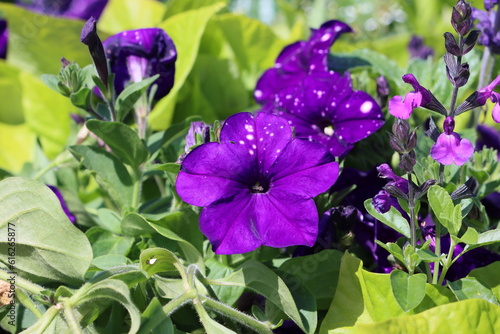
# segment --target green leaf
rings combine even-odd
[[[29,274],[34,281],[45,282],[52,280],[73,284],[81,281],[92,260],[92,251],[89,242],[83,233],[70,222],[61,207],[59,200],[51,190],[43,184],[26,178],[13,177],[0,181],[0,259],[4,264],[12,265],[14,270],[18,270]]]
[[[443,226],[446,227],[451,234],[456,236],[458,232],[457,226],[456,225],[457,223],[453,221],[455,214],[455,207],[448,192],[443,188],[437,185],[432,185],[427,193],[428,200],[433,212]],[[460,210],[460,220],[461,218],[461,208]]]
[[[46,73],[58,73],[61,66],[60,59],[62,57],[81,64],[86,64],[90,63],[87,46],[80,42],[80,36],[84,23],[80,20],[66,19],[58,17],[38,14],[13,4],[0,3],[0,10],[5,19],[9,22],[9,44],[7,61],[12,64],[38,77],[39,76]],[[58,96],[58,94],[54,92],[54,95]]]
[[[160,23],[164,15],[165,9],[165,5],[160,2],[152,0],[141,0],[140,2],[124,0],[109,0],[98,22],[98,28],[110,34],[113,34],[127,30],[154,27]]]
[[[157,132],[152,135],[148,138],[148,150],[152,153],[157,152],[163,145],[167,146],[175,140],[183,136],[186,136],[188,130],[192,122],[201,121],[201,118],[198,116],[191,116],[180,122],[172,125],[166,130],[161,132]]]
[[[500,261],[497,261],[489,265],[481,268],[477,268],[471,271],[467,277],[468,278],[475,278],[486,284],[488,288],[492,291],[496,298],[500,301],[500,275],[497,274],[500,272]]]
[[[199,228],[192,225],[188,216],[185,212],[173,212],[162,218],[162,220],[154,222],[148,221],[149,224],[161,235],[169,239],[177,242],[188,263],[192,263],[197,265],[202,273],[205,273],[204,264],[204,260],[200,252],[193,244],[200,234]],[[175,229],[175,225],[183,225],[189,228],[191,234],[191,238],[183,238],[177,233],[172,230]],[[186,240],[192,241],[190,243]]]
[[[118,122],[106,122],[93,119],[86,122],[87,128],[103,140],[112,150],[118,157],[135,169],[148,158],[148,151],[145,145],[136,132],[126,125]]]
[[[385,244],[378,240],[376,240],[376,243],[380,246],[386,250],[402,263],[404,264],[405,260],[402,248],[397,244],[395,243],[387,243]]]
[[[19,77],[21,82],[21,90],[27,93],[22,95],[22,105],[26,123],[34,133],[40,137],[41,145],[45,154],[52,159],[63,150],[66,145],[70,130],[71,120],[69,115],[71,111],[75,109],[67,98],[58,94],[43,84],[41,80],[25,72],[21,72]]]
[[[392,291],[396,300],[403,310],[406,312],[416,307],[422,301],[425,296],[426,291],[426,282],[427,278],[425,274],[420,274],[410,275],[407,273],[400,270],[393,270],[390,275],[391,285]]]
[[[185,293],[185,288],[183,280],[178,278],[167,278],[159,276],[154,276],[150,278],[154,281],[155,289],[158,297],[172,299],[176,298]]]
[[[239,286],[211,286],[216,295],[218,300],[226,304],[230,305],[234,305],[244,291],[244,288]],[[212,279],[217,279],[221,278],[226,277],[233,273],[235,270],[221,263],[213,258],[209,258],[205,263],[208,270],[207,278]]]
[[[166,249],[160,248],[150,248],[141,252],[140,257],[140,265],[141,269],[147,272],[151,276],[159,272],[176,272],[178,271],[175,265],[176,263],[180,263],[178,258],[173,253]]]
[[[212,5],[223,2],[227,5],[227,0],[223,1],[219,0],[169,0],[166,4],[167,9],[166,10],[165,17],[167,18],[186,11],[195,9]]]
[[[90,104],[90,94],[92,94],[91,90],[90,89],[86,87],[82,87],[78,92],[72,93],[71,92],[70,99],[71,103],[75,106],[84,110],[87,110],[87,108]]]
[[[93,302],[97,299],[108,299],[116,301],[123,305],[127,310],[130,316],[131,326],[128,333],[137,333],[140,327],[141,319],[140,312],[134,304],[130,297],[129,287],[122,281],[115,279],[107,279],[94,284],[89,289],[86,285],[81,289],[88,289],[77,301],[77,307],[88,302]]]
[[[178,173],[180,169],[180,164],[176,163],[166,163],[164,164],[154,164],[149,166],[147,170],[148,172],[151,171],[156,171],[156,170],[168,172],[174,174],[178,174]]]
[[[496,229],[492,230],[481,233],[478,237],[477,246],[482,246],[495,243],[500,241],[500,227]]]
[[[292,290],[299,284],[305,286],[315,297],[317,301],[317,306],[319,310],[328,309],[334,296],[340,270],[340,265],[342,253],[335,250],[324,250],[316,254],[292,258],[284,262],[279,268],[281,278],[287,283],[288,287]]]
[[[136,103],[151,85],[161,75],[157,74],[139,82],[133,83],[127,86],[120,94],[117,98],[115,106],[118,121],[123,121],[124,119]]]
[[[116,254],[106,254],[94,258],[92,262],[92,265],[96,271],[107,270],[115,267],[122,266],[129,264],[129,262],[128,258],[122,255]]]
[[[88,169],[96,173],[96,180],[103,189],[108,192],[112,199],[121,206],[128,205],[132,202],[133,183],[129,173],[124,165],[116,157],[105,150],[97,147],[79,145],[69,147],[70,152],[78,159],[82,159],[82,164]]]
[[[163,306],[155,296],[151,301],[148,306],[144,311],[141,316],[141,326],[138,334],[161,333],[174,333],[174,328],[169,314],[168,314],[163,310]]]
[[[249,260],[242,265],[231,275],[223,279],[211,280],[211,284],[218,285],[228,285],[245,287],[254,291],[262,295],[275,305],[285,312],[301,329],[307,333],[314,333],[316,326],[316,310],[298,309],[290,291],[284,281],[271,270],[261,263],[254,260]]]
[[[465,233],[460,238],[461,241],[469,245],[473,245],[477,243],[479,239],[479,235],[475,228],[471,228],[473,227],[468,227]]]
[[[25,163],[33,161],[36,143],[36,137],[26,124],[14,125],[0,123],[0,167],[13,172],[19,172]],[[12,143],[16,143],[16,145],[12,145]]]
[[[171,17],[158,26],[167,32],[174,42],[179,56],[176,63],[175,83],[169,94],[158,102],[154,108],[150,116],[150,123],[154,130],[161,130],[169,127],[172,121],[175,104],[178,92],[183,85],[191,70],[197,57],[200,41],[208,21],[212,16],[224,6],[224,3],[216,3],[218,4],[187,11]]]
[[[3,101],[0,105],[0,123],[5,123],[11,125],[23,124],[24,120],[24,114],[22,104],[23,93],[21,85],[20,75],[22,70],[4,62],[0,62],[0,101]]]
[[[377,219],[395,230],[409,238],[410,238],[410,229],[408,221],[404,218],[398,210],[391,206],[390,210],[383,214],[379,213],[373,206],[371,202],[371,199],[367,199],[364,203],[364,205],[368,212]]]
[[[94,257],[98,257],[104,255],[110,254],[114,254],[126,256],[129,252],[134,242],[133,238],[116,235],[100,227],[93,227],[86,231],[86,235],[91,243]]]
[[[122,234],[121,225],[121,218],[116,212],[106,208],[102,208],[97,210],[97,214],[98,218],[97,223],[103,228],[113,233],[118,235]]]
[[[455,295],[458,300],[463,300],[477,298],[483,299],[495,305],[499,305],[497,298],[495,296],[487,284],[478,279],[474,277],[468,277],[453,282],[449,282],[448,285]]]
[[[474,333],[494,333],[500,331],[500,307],[479,299],[472,299],[439,306],[415,315],[410,315],[394,318],[381,322],[373,324],[360,324],[353,329],[352,333],[366,334],[379,333],[404,334],[415,334],[426,333],[430,334],[449,333],[461,334]]]
[[[152,233],[156,232],[155,229],[150,226],[145,218],[140,215],[136,213],[130,213],[123,218],[122,225],[122,230],[124,235],[136,237],[145,236],[151,236]]]

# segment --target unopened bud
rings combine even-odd
[[[405,173],[409,173],[413,172],[413,167],[415,166],[416,162],[416,156],[414,151],[411,151],[411,152],[407,154],[403,154],[401,157],[401,162],[400,160],[399,166]]]
[[[414,129],[410,134],[407,141],[407,149],[408,151],[412,151],[416,146],[417,142],[417,138],[416,129]]]
[[[451,54],[455,56],[462,56],[462,54],[454,36],[450,33],[449,32],[445,32],[444,34],[445,40],[445,47],[447,51]]]
[[[453,6],[452,14],[451,23],[453,27],[458,34],[463,37],[467,35],[470,30],[472,26],[473,21],[471,16],[472,12],[471,6],[467,2],[463,0],[459,0],[454,8]]]

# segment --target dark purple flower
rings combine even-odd
[[[485,1],[485,7],[488,11],[484,11],[474,8],[473,7],[472,15],[473,19],[477,20],[476,27],[481,33],[478,40],[478,44],[480,44],[489,47],[492,52],[496,54],[500,54],[500,34],[498,24],[496,24],[497,17],[498,15],[498,11],[492,10],[492,5],[490,8]]]
[[[318,232],[318,213],[312,198],[327,190],[337,179],[339,168],[332,155],[319,143],[292,137],[291,127],[284,118],[262,112],[255,115],[248,113],[238,113],[228,118],[223,125],[220,136],[220,142],[210,142],[197,147],[184,159],[176,183],[176,188],[180,197],[189,204],[204,207],[200,216],[200,228],[212,243],[214,251],[218,254],[228,254],[249,252],[262,245],[274,247],[285,247],[295,245],[305,245],[312,246],[316,240]]]
[[[7,54],[8,38],[8,33],[7,24],[6,20],[2,19],[0,19],[0,58],[2,59],[6,59]]]
[[[73,225],[76,221],[76,218],[74,214],[70,211],[62,194],[58,188],[54,186],[48,185],[47,185],[55,194],[59,200],[59,201],[64,212]]]
[[[319,29],[311,29],[311,35],[308,41],[299,41],[284,48],[277,58],[274,67],[265,71],[257,83],[254,95],[257,102],[263,104],[273,100],[275,94],[284,87],[292,86],[299,82],[307,75],[314,72],[328,72],[327,58],[331,45],[344,33],[353,31],[348,25],[340,21],[333,20],[323,23]]]
[[[395,174],[388,164],[383,164],[377,167],[377,171],[379,172],[378,176],[381,178],[392,180],[386,184],[392,185],[397,188],[403,193],[407,194],[408,192],[408,180],[402,177]]]
[[[449,165],[453,164],[460,166],[467,162],[472,155],[474,151],[472,144],[468,139],[462,139],[459,134],[453,132],[455,124],[454,120],[450,116],[445,119],[443,126],[444,132],[438,138],[436,142],[432,147],[430,153],[431,157],[438,162],[444,165]]]
[[[485,147],[496,149],[498,153],[498,160],[500,160],[500,131],[493,127],[487,125],[481,124],[476,127],[478,134],[478,138],[476,142],[476,150],[480,150]]]
[[[408,51],[410,54],[410,58],[415,59],[426,59],[433,56],[434,55],[434,51],[432,48],[425,45],[423,39],[420,37],[413,35],[411,38],[409,43],[407,47]]]
[[[39,13],[70,18],[87,20],[91,17],[98,19],[102,13],[108,1],[109,0],[16,0],[15,3],[28,9]]]
[[[389,211],[392,205],[392,204],[389,193],[385,190],[381,190],[378,194],[374,196],[372,200],[372,204],[376,210],[380,213],[385,213]]]
[[[106,39],[103,43],[106,54],[110,64],[111,72],[115,74],[115,88],[118,94],[131,82],[138,82],[148,77],[158,74],[161,75],[155,82],[158,86],[155,96],[156,100],[164,96],[170,91],[174,84],[175,66],[175,62],[177,58],[177,53],[174,43],[164,30],[157,28],[146,28],[121,32]]]
[[[327,147],[334,156],[341,157],[354,147],[355,143],[367,137],[379,129],[384,123],[382,111],[374,99],[366,93],[361,91],[353,91],[349,75],[342,76],[334,72],[324,72],[308,76],[294,86],[286,87],[278,92],[273,103],[266,104],[263,110],[285,117],[294,128],[297,137],[308,138],[319,142]]]

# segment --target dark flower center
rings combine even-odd
[[[255,182],[250,188],[251,193],[266,193],[268,190],[269,192],[270,185],[268,181],[266,180],[260,180],[256,182]]]
[[[331,121],[331,120],[323,118],[324,119],[320,119],[316,124],[319,130],[328,136],[332,136],[334,133],[335,132],[334,127]]]

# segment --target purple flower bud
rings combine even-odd
[[[407,141],[407,149],[408,151],[412,151],[416,146],[417,142],[417,133],[415,128],[410,134]]]
[[[416,162],[416,155],[414,151],[410,152],[402,155],[400,161],[399,166],[405,173],[409,173],[413,172],[413,167],[415,166]]]
[[[444,133],[448,135],[451,135],[455,127],[455,122],[453,118],[451,117],[447,117],[444,122],[443,125]]]
[[[108,68],[106,58],[104,51],[103,45],[97,33],[96,28],[96,21],[92,16],[86,23],[83,28],[81,34],[81,42],[86,45],[87,45],[97,71],[100,78],[107,87],[108,81]]]
[[[444,32],[445,42],[445,47],[447,51],[451,54],[455,56],[462,56],[462,54],[458,45],[456,41],[456,39],[454,35],[448,32]]]
[[[465,36],[470,31],[472,24],[472,16],[471,18],[472,10],[471,5],[463,0],[459,0],[454,8],[453,6],[452,14],[451,23],[456,32],[462,36]]]
[[[387,212],[389,211],[391,207],[391,203],[390,196],[388,192],[384,190],[381,190],[372,200],[372,204],[377,211],[378,212],[382,214]]]
[[[0,19],[0,58],[2,59],[6,59],[7,54],[8,38],[8,33],[7,24],[6,20]]]
[[[377,88],[377,92],[380,97],[385,97],[386,99],[390,92],[389,82],[385,76],[378,76],[376,80]]]
[[[28,9],[39,13],[70,18],[87,20],[91,17],[98,19],[102,13],[108,1],[109,0],[61,0],[57,1],[51,0],[16,0],[15,3]]]
[[[174,84],[175,68],[175,64],[177,57],[177,53],[174,43],[164,30],[157,28],[148,28],[121,32],[106,39],[103,43],[110,65],[111,72],[115,74],[115,88],[118,95],[129,82],[137,82],[159,73],[160,77],[155,82],[158,86],[155,96],[156,99],[160,99],[170,91]]]

